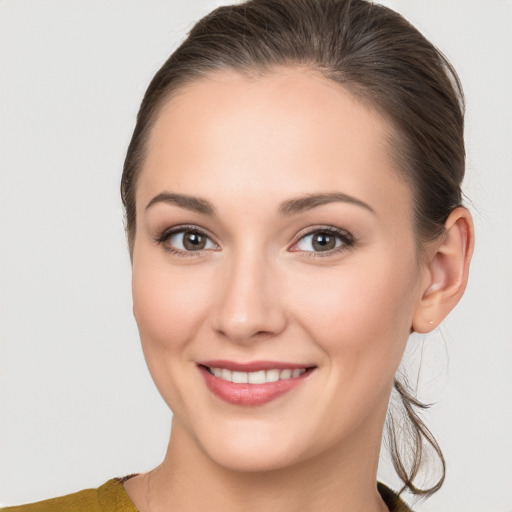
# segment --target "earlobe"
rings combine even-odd
[[[432,246],[425,269],[425,279],[421,292],[422,294],[413,317],[412,331],[423,333],[429,332],[438,326],[459,301],[465,290],[468,278],[470,260],[473,252],[474,238],[474,229],[471,215],[465,207],[459,207],[452,211],[445,223],[445,232]]]

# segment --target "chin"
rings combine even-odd
[[[284,453],[280,450],[276,450],[269,447],[262,449],[234,449],[231,447],[226,450],[221,451],[216,447],[207,453],[213,461],[220,466],[228,470],[243,473],[253,473],[274,471],[286,468],[297,462],[292,454]]]
[[[229,470],[239,472],[264,472],[282,469],[296,463],[301,459],[302,451],[297,440],[290,436],[288,431],[281,431],[280,435],[275,435],[271,432],[273,429],[258,428],[245,426],[238,424],[227,432],[223,430],[216,435],[210,431],[206,437],[198,440],[202,450],[215,463]]]

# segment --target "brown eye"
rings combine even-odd
[[[207,250],[217,250],[218,246],[207,236],[203,233],[199,231],[190,229],[186,230],[184,229],[163,237],[161,241],[174,250],[184,252],[189,252]]]
[[[312,246],[315,251],[326,251],[334,249],[336,246],[336,237],[329,233],[325,233],[319,232],[321,233],[315,233],[312,238]]]
[[[190,231],[183,234],[183,245],[186,249],[191,251],[204,249],[206,245],[206,237],[201,234],[197,232]]]
[[[291,251],[297,251],[313,253],[328,253],[330,252],[335,253],[343,249],[351,247],[354,243],[354,237],[349,233],[334,227],[331,229],[320,229],[311,232],[301,237],[296,244],[292,247]]]

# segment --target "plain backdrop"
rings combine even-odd
[[[0,376],[0,504],[32,501],[99,485],[111,477],[147,470],[161,462],[169,435],[170,413],[157,393],[146,370],[131,312],[130,267],[122,224],[122,212],[118,189],[122,164],[139,103],[151,77],[197,18],[221,3],[211,0],[164,1],[144,0],[0,0],[0,297],[1,347]],[[409,370],[416,371],[421,357],[420,396],[438,403],[427,413],[427,421],[443,448],[449,465],[445,487],[428,502],[415,504],[416,511],[485,512],[512,512],[512,102],[512,3],[507,0],[399,0],[386,2],[410,19],[450,58],[461,76],[467,96],[467,202],[475,217],[477,244],[467,294],[443,327],[429,337],[411,339]],[[387,461],[383,459],[380,477],[395,486]]]

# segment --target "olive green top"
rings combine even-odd
[[[9,507],[0,509],[0,512],[139,512],[124,489],[122,482],[127,479],[116,478],[108,481],[97,489],[88,489],[64,496],[31,504]],[[391,512],[412,512],[406,504],[392,491],[379,482],[378,489],[384,501]]]
[[[64,496],[46,500],[35,503],[4,508],[0,508],[0,512],[115,512],[139,512],[126,492],[122,483],[123,479],[116,478],[108,481],[96,489],[87,489]]]

